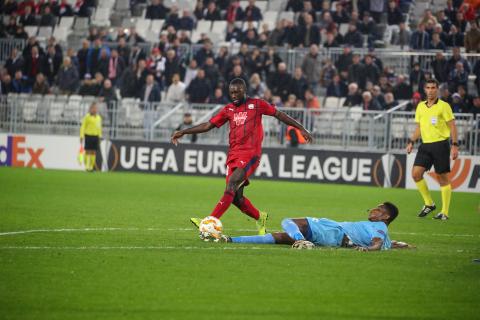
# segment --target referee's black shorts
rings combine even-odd
[[[436,173],[441,174],[450,172],[450,145],[448,139],[442,141],[430,143],[423,143],[419,146],[414,163],[414,166],[419,166],[424,167],[428,171],[433,165]]]
[[[100,137],[96,136],[85,135],[84,145],[84,149],[90,151],[97,151],[99,146],[99,138]]]

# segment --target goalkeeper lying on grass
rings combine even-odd
[[[300,249],[309,249],[315,246],[341,247],[354,248],[361,251],[367,251],[384,250],[394,248],[409,248],[413,247],[403,242],[391,241],[388,235],[388,225],[398,216],[398,210],[396,206],[389,202],[385,202],[369,211],[368,221],[352,222],[338,222],[323,218],[310,218],[284,219],[282,222],[282,228],[285,232],[271,233],[260,236],[249,236],[231,237],[223,235],[221,239],[223,242],[242,243],[273,244],[290,244],[293,248]]]

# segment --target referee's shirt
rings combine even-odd
[[[450,105],[443,100],[437,99],[433,105],[427,108],[427,101],[421,101],[417,106],[415,116],[415,122],[420,125],[421,137],[423,143],[432,143],[446,140],[450,138],[450,128],[447,122],[455,119]]]
[[[80,138],[84,139],[85,135],[91,136],[95,136],[101,138],[102,136],[102,120],[100,115],[96,114],[95,116],[89,113],[83,118],[82,123],[80,130]]]

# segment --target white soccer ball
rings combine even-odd
[[[223,226],[220,220],[212,216],[208,216],[201,221],[199,226],[200,238],[205,241],[216,240],[220,239],[220,238],[222,234]]]

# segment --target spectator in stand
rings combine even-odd
[[[473,53],[480,53],[480,30],[479,26],[478,21],[473,21],[470,23],[471,27],[470,30],[466,32],[465,38],[464,39],[466,52],[468,53],[472,52]]]
[[[403,15],[399,8],[398,7],[397,2],[394,0],[390,0],[388,4],[387,17],[388,26],[389,25],[398,25],[402,22],[404,21]]]
[[[436,80],[442,83],[446,82],[448,79],[448,65],[444,55],[440,52],[439,51],[436,55],[435,59],[431,62],[431,67],[433,71]]]
[[[384,96],[384,92],[383,94],[380,87],[381,86],[375,85],[369,90],[372,94],[372,96],[374,100],[378,101],[378,102],[382,109],[384,109],[386,105],[386,100]],[[385,94],[386,96],[386,93]]]
[[[100,91],[101,87],[98,87],[96,82],[95,79],[91,79],[91,75],[87,74],[84,79],[84,80],[81,81],[81,83],[78,94],[82,96],[98,96],[98,95]]]
[[[202,20],[204,17],[204,9],[203,0],[197,0],[194,10],[194,15],[197,21],[200,20]]]
[[[244,14],[243,10],[240,5],[240,1],[237,0],[233,0],[227,8],[226,17],[227,22],[232,23],[238,21],[242,21],[243,19]]]
[[[243,69],[241,65],[235,65],[233,68],[232,72],[228,75],[226,80],[228,84],[229,83],[230,83],[232,79],[239,78],[243,79],[247,84],[248,79],[247,75],[243,72]]]
[[[370,0],[369,3],[369,11],[371,14],[376,23],[380,23],[382,13],[385,11],[384,4],[385,6],[385,1],[383,0]]]
[[[446,39],[446,45],[449,47],[463,47],[464,45],[464,34],[458,31],[457,27],[454,25],[452,25]]]
[[[421,68],[419,63],[415,62],[413,65],[413,70],[411,71],[409,79],[410,79],[410,84],[412,88],[413,91],[423,92],[423,88],[425,81],[425,74],[423,70]]]
[[[292,85],[291,83],[292,88],[291,92],[297,97],[302,100],[305,95],[305,91],[309,88],[308,83],[306,79],[303,75],[302,69],[300,67],[296,67],[294,73],[292,80]]]
[[[10,54],[10,56],[6,61],[4,68],[5,67],[7,71],[11,78],[15,75],[16,71],[21,70],[23,70],[24,62],[23,56],[19,53],[17,48],[13,48]]]
[[[354,24],[349,24],[348,31],[345,35],[344,38],[344,43],[346,44],[354,47],[359,48],[363,47],[363,38],[361,33],[357,30],[357,26]]]
[[[31,49],[31,53],[25,60],[24,73],[28,78],[28,80],[31,86],[35,80],[37,73],[44,73],[46,64],[45,61],[45,57],[40,52],[38,46],[33,46]]]
[[[126,67],[123,73],[119,82],[120,93],[121,97],[126,98],[132,98],[137,96],[138,94],[137,88],[139,87],[137,84],[136,72],[137,66],[135,65],[131,65],[127,67]]]
[[[470,111],[467,108],[467,107],[461,97],[460,94],[455,92],[452,96],[452,100],[451,107],[453,112],[456,113],[466,113]]]
[[[151,5],[147,6],[145,18],[148,19],[166,19],[167,16],[169,12],[169,9],[163,5],[163,1],[161,0],[152,0]]]
[[[207,39],[203,44],[202,48],[195,54],[195,59],[198,65],[202,67],[207,57],[215,57],[214,53],[212,49],[213,45],[211,41]]]
[[[349,67],[348,70],[348,82],[350,83],[354,82],[358,84],[359,88],[363,90],[365,88],[366,82],[366,78],[365,65],[360,62],[360,57],[358,54],[354,54],[352,63]]]
[[[7,26],[5,26],[5,32],[10,36],[15,36],[17,28],[18,28],[17,21],[17,17],[15,16],[10,16],[9,19]]]
[[[446,16],[444,11],[443,10],[439,10],[437,13],[437,22],[441,25],[444,32],[449,32],[451,27],[452,23],[448,17]]]
[[[470,113],[472,113],[474,117],[475,117],[478,119],[480,112],[480,96],[476,96],[475,98],[474,96],[472,108],[470,109]],[[477,143],[480,143],[480,139],[479,141],[480,136],[477,136]]]
[[[466,112],[470,112],[471,108],[473,108],[473,96],[469,94],[468,94],[466,89],[463,85],[459,85],[457,89],[457,92],[460,96],[465,105],[466,109]]]
[[[428,49],[430,42],[430,38],[429,34],[425,31],[425,25],[420,23],[417,27],[417,28],[412,34],[410,40],[410,49],[415,50],[423,50]]]
[[[214,1],[210,1],[207,6],[203,14],[203,19],[212,21],[221,20],[221,18],[220,11],[218,10]]]
[[[372,92],[366,91],[362,93],[362,101],[361,106],[364,111],[377,111],[382,110],[382,108],[378,101],[374,99],[371,93]]]
[[[303,0],[289,0],[288,2],[285,10],[288,11],[292,10],[292,11],[296,13],[300,11],[304,8]]]
[[[351,52],[351,48],[348,44],[343,47],[343,52],[339,56],[335,63],[335,65],[339,73],[346,79],[348,75],[348,69],[351,64],[352,64],[353,58],[353,53]]]
[[[477,89],[477,94],[480,95],[480,58],[475,64],[473,70],[473,74],[477,77],[475,78],[475,82]]]
[[[456,14],[456,18],[453,22],[454,25],[458,28],[459,32],[464,33],[466,32],[467,24],[468,24],[466,20],[465,19],[464,14],[461,12],[457,12]]]
[[[103,81],[103,85],[98,95],[100,101],[105,102],[107,105],[107,109],[112,111],[113,107],[113,103],[118,100],[117,99],[117,98],[114,87],[113,88],[112,83],[109,79],[105,79],[107,80]]]
[[[455,69],[451,71],[449,75],[448,82],[450,90],[451,91],[453,92],[457,90],[458,86],[463,86],[466,88],[468,85],[468,73],[465,71],[463,63],[459,60],[456,64]]]
[[[319,109],[322,107],[318,98],[313,92],[311,89],[307,89],[305,92],[304,96],[305,98],[305,107],[308,109]]]
[[[304,15],[304,25],[300,25],[298,29],[299,41],[299,45],[302,47],[308,47],[314,44],[318,46],[320,44],[321,40],[320,32],[317,26],[314,25],[312,16],[306,12]]]
[[[51,8],[48,6],[46,6],[40,19],[39,25],[41,26],[45,26],[54,27],[56,20],[55,16],[51,13]]]
[[[90,50],[90,43],[88,40],[84,39],[82,42],[82,48],[78,50],[77,55],[79,66],[79,77],[83,79],[88,71],[88,54]]]
[[[16,0],[6,0],[2,3],[1,8],[0,8],[5,15],[11,15],[17,11],[18,7]]]
[[[412,95],[412,89],[410,85],[405,82],[405,76],[400,74],[397,78],[396,86],[395,84],[393,91],[395,97],[400,100],[408,100]]]
[[[248,88],[248,95],[253,98],[262,98],[266,89],[266,88],[265,84],[261,81],[261,79],[258,73],[253,73],[250,79]]]
[[[28,78],[23,75],[22,71],[18,70],[15,74],[14,78],[11,82],[11,92],[18,93],[28,93],[31,91],[31,87],[29,83]]]
[[[139,94],[139,97],[143,103],[154,103],[154,108],[156,109],[156,105],[155,103],[157,103],[161,101],[161,92],[159,87],[155,80],[154,76],[150,74],[148,75],[147,75],[145,84]]]
[[[219,80],[220,73],[217,66],[215,65],[213,57],[207,57],[204,67],[205,75],[211,85],[216,85],[218,82],[218,78]]]
[[[323,47],[326,48],[335,48],[339,47],[339,43],[336,39],[333,33],[331,32],[327,32],[326,35],[326,40],[323,44]]]
[[[216,89],[215,87],[214,93],[208,98],[208,102],[212,104],[216,104],[225,105],[229,103],[229,101],[226,96],[225,96],[221,87],[217,87]]]
[[[74,12],[72,7],[69,3],[68,0],[61,0],[59,5],[55,6],[53,11],[55,15],[60,17],[64,17],[68,16],[69,17],[74,15]]]
[[[274,95],[280,97],[282,101],[286,101],[290,92],[291,87],[290,86],[292,79],[291,75],[287,71],[286,63],[282,62],[278,64],[278,71],[270,75],[270,79],[268,79],[268,86],[271,90]],[[308,81],[308,76],[307,79]]]
[[[302,63],[301,69],[307,80],[309,87],[315,92],[317,92],[320,79],[321,70],[321,66],[319,62],[319,50],[317,44],[313,44],[310,46],[309,53],[305,57]],[[272,91],[275,92],[275,90]]]
[[[341,2],[336,2],[335,5],[335,9],[336,9],[332,14],[333,21],[338,24],[347,23],[349,23],[350,19],[349,15],[348,14],[344,8]]]
[[[366,81],[370,81],[373,85],[374,84],[378,83],[381,71],[375,63],[373,63],[373,57],[369,54],[368,53],[365,57],[365,65],[364,65]]]
[[[64,57],[63,64],[58,73],[56,82],[58,89],[61,94],[70,94],[75,93],[78,87],[79,83],[79,77],[77,69],[72,66],[70,57]]]
[[[43,69],[44,72],[49,84],[52,85],[63,61],[63,59],[61,55],[57,54],[55,47],[50,45],[47,49],[47,53],[44,62],[45,60],[45,66]]]
[[[134,27],[130,27],[129,34],[126,39],[128,43],[132,45],[145,42],[144,38],[139,35],[136,31],[136,28]]]
[[[323,88],[327,88],[330,84],[332,82],[333,78],[337,73],[337,71],[331,59],[327,58],[322,63],[322,67],[320,73],[320,81],[319,79],[320,84]]]
[[[259,49],[258,48],[254,48],[251,53],[250,57],[247,58],[246,65],[247,75],[251,75],[255,73],[261,74],[262,71],[264,66],[264,58]]]
[[[45,95],[50,93],[50,89],[48,84],[43,74],[42,73],[38,73],[36,77],[35,83],[34,83],[32,91],[33,94],[40,94]]]
[[[375,21],[371,17],[368,11],[364,12],[362,20],[360,22],[354,23],[350,22],[350,24],[354,24],[357,25],[357,28],[359,32],[364,35],[369,36],[373,35],[375,31],[375,27],[376,25]]]
[[[432,39],[430,43],[430,49],[435,50],[440,50],[444,51],[446,50],[446,46],[444,42],[440,39],[440,35],[437,33],[433,33],[432,35]]]
[[[37,21],[35,17],[35,15],[32,11],[32,7],[28,6],[26,6],[25,9],[25,13],[20,17],[19,22],[22,26],[32,26],[37,25]]]
[[[346,84],[341,79],[340,75],[336,74],[335,74],[332,81],[327,88],[326,96],[329,97],[329,96],[338,97],[345,97],[347,96],[348,88]]]
[[[100,56],[97,62],[96,71],[102,73],[102,74],[104,78],[108,78],[109,70],[109,62],[110,58],[108,54],[107,53],[106,48],[102,48],[100,52]]]
[[[256,34],[254,29],[248,29],[243,37],[242,44],[246,44],[249,46],[258,46],[258,35]]]
[[[136,44],[135,44],[130,52],[128,60],[130,65],[138,65],[138,62],[141,60],[146,60],[146,53]]]
[[[410,44],[410,37],[411,39],[410,31],[406,29],[406,24],[402,21],[399,25],[399,30],[392,33],[392,37],[391,44],[394,45],[399,45],[402,49]]]
[[[195,22],[192,16],[190,11],[187,9],[186,8],[183,12],[183,16],[179,19],[179,24],[178,29],[180,30],[184,30],[191,31],[195,28],[194,27]]]
[[[362,102],[362,97],[359,91],[358,84],[353,82],[348,85],[348,93],[345,100],[343,105],[344,107],[348,107],[359,106]]]
[[[255,7],[255,0],[248,0],[248,5],[245,9],[244,12],[244,21],[259,21],[264,19],[260,10],[256,5]]]
[[[407,105],[405,109],[405,111],[415,111],[417,106],[420,102],[422,98],[421,94],[419,92],[415,92],[411,98],[410,102]]]
[[[448,67],[448,73],[449,73],[456,68],[456,66],[457,62],[461,62],[463,65],[464,69],[467,73],[468,75],[471,71],[471,68],[469,63],[465,58],[461,56],[459,47],[454,47],[452,50],[452,57],[448,60],[448,64],[447,69]]]
[[[184,102],[185,100],[185,91],[186,87],[184,83],[180,81],[180,76],[178,73],[174,73],[172,77],[171,84],[168,88],[168,90],[166,96],[166,101],[171,103],[175,103]]]
[[[452,99],[448,84],[447,83],[443,83],[445,84],[440,85],[439,89],[440,93],[440,99],[449,103],[450,104],[452,103]]]
[[[396,101],[394,96],[393,93],[389,92],[385,94],[385,104],[384,109],[387,110],[395,107],[399,105],[398,101]]]
[[[227,25],[227,28],[225,41],[229,42],[232,41],[241,42],[243,39],[243,34],[240,28],[236,27],[236,26],[233,22],[229,22]]]
[[[12,85],[12,80],[11,76],[7,73],[7,74],[0,75],[0,96],[3,95],[7,95],[11,92],[13,92]]]
[[[203,69],[199,69],[195,78],[191,82],[188,87],[186,91],[188,95],[188,101],[192,103],[206,103],[211,91],[211,86],[205,76],[205,72]]]
[[[275,27],[272,31],[268,36],[267,45],[272,46],[278,46],[282,44],[282,42],[284,35],[284,30],[285,20],[283,19],[278,21],[277,22]]]
[[[110,54],[110,50],[107,45],[106,47],[103,43],[101,39],[97,38],[94,42],[93,46],[91,47],[90,48],[87,54],[87,73],[94,74],[97,72],[100,58],[102,53],[101,53],[104,48],[108,57]]]
[[[108,77],[111,81],[114,86],[116,86],[118,81],[123,73],[125,69],[126,65],[123,59],[119,54],[117,49],[113,49],[111,52],[111,56],[108,63]]]
[[[188,87],[191,82],[196,76],[198,71],[198,67],[197,62],[195,59],[192,59],[186,69],[184,79],[185,86]]]
[[[314,22],[316,22],[316,12],[313,8],[311,1],[303,1],[302,7],[303,5],[303,7],[298,16],[297,24],[300,26],[304,25],[305,21],[304,19],[305,15],[306,14],[310,14],[312,17]]]

